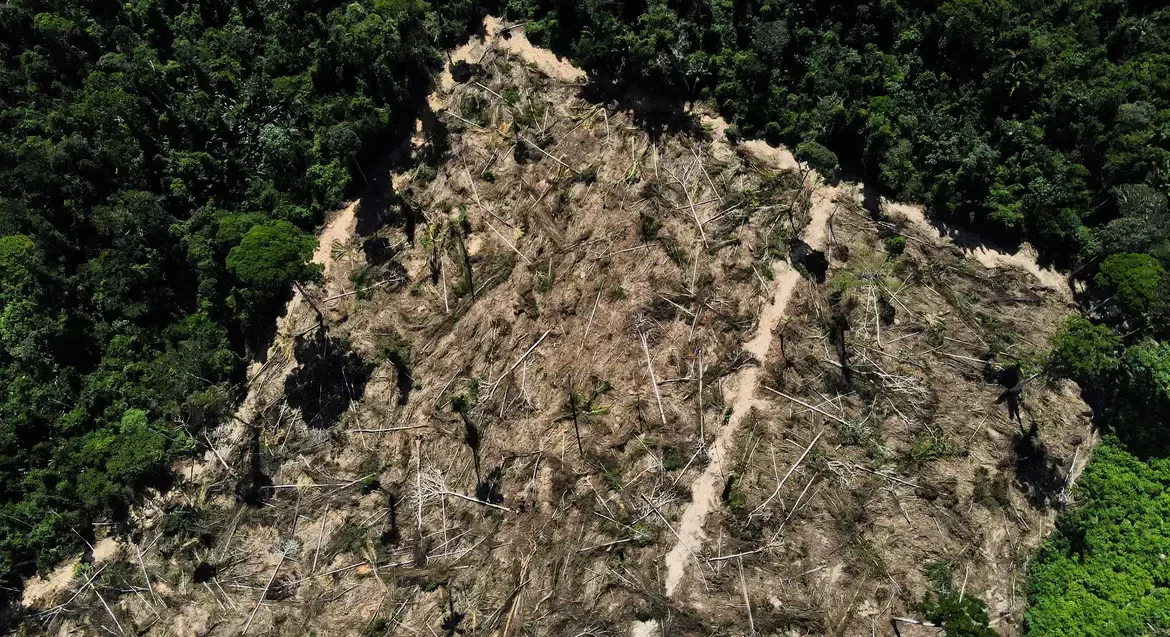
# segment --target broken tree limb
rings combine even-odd
[[[909,618],[899,617],[891,617],[891,624],[904,623],[929,627],[939,628],[939,625],[928,622],[921,621]]]
[[[554,156],[546,151],[538,145],[522,136],[518,136],[519,139],[534,148],[547,157],[555,161],[562,166],[569,170],[576,175],[580,174],[577,170],[570,166],[562,160]]]
[[[699,166],[713,192],[722,205],[723,199],[703,164],[701,155],[692,146],[691,150],[698,161]]]
[[[209,446],[209,448],[225,469],[231,474],[235,473],[217,450],[206,432],[204,432],[204,436]]]
[[[592,310],[585,329],[581,344],[578,350],[578,354],[582,352],[591,327],[601,295],[601,290],[599,290],[595,299]]]
[[[482,126],[470,121],[453,112],[449,110],[444,110],[442,112],[476,129],[481,130],[487,130]]]
[[[528,264],[530,265],[533,263],[526,256],[497,229],[488,220],[484,219],[485,224],[498,236],[519,256]]]
[[[568,374],[568,387],[569,399],[576,439],[580,457],[584,458],[583,447],[580,434],[579,425],[578,410],[576,402],[576,397],[573,389],[572,374]]]
[[[120,623],[103,597],[93,584],[91,579],[88,583],[89,588],[93,591],[109,615],[114,621],[118,629],[120,635],[125,635],[125,632]]]
[[[151,596],[155,598],[157,601],[161,601],[158,595],[154,590],[144,564],[141,548],[138,544],[134,544],[137,556],[137,560],[146,584],[147,589],[150,591]]]
[[[400,278],[394,278],[381,281],[365,288],[357,289],[347,292],[338,294],[327,298],[322,301],[322,303],[326,303],[353,295],[368,292],[381,287],[387,284],[397,282],[401,280]]]
[[[667,424],[661,398],[657,387],[657,383],[652,364],[652,362],[648,347],[646,332],[640,331],[639,334],[644,351],[651,381],[651,385],[656,399],[663,425]]]
[[[730,555],[717,556],[708,560],[710,562],[715,562],[727,560],[760,553],[770,548],[775,547],[787,523],[797,511],[806,494],[818,476],[814,474],[806,485],[789,511],[787,515],[769,541],[757,548],[752,550]]]
[[[947,353],[947,352],[938,351],[935,353],[951,358],[971,362],[982,364],[988,364],[990,361],[975,358],[964,356]]]
[[[640,494],[640,496],[662,521],[676,538],[680,545],[682,545],[697,563],[701,566],[705,564],[694,552],[690,547],[670,524],[663,514],[658,509],[644,494]]]
[[[701,240],[704,246],[707,247],[707,240],[703,226],[703,223],[699,217],[694,200],[686,184],[672,171],[668,170],[668,174],[677,182],[682,189],[687,200],[690,209],[692,213],[693,219],[699,231]]]
[[[703,375],[704,369],[702,359],[702,348],[700,347],[698,353],[698,412],[700,440],[700,449],[705,445],[705,435],[703,405]]]
[[[329,504],[327,504],[322,517],[321,526],[312,564],[310,571],[311,575],[315,573],[325,532],[327,518],[329,511]]]
[[[789,478],[804,460],[814,446],[824,434],[824,430],[821,430],[813,439],[805,449],[801,455],[788,471],[784,478],[779,481],[776,488],[770,496],[761,504],[752,511],[749,517],[753,516],[768,505],[779,493],[783,486]]]
[[[475,81],[475,84],[480,88],[486,91],[490,94],[496,97],[502,101],[506,104],[508,103],[507,99],[501,95],[478,81]]]
[[[366,429],[359,429],[349,430],[349,433],[378,433],[408,430],[429,427],[431,425],[421,424],[419,425],[412,425],[386,428]]]
[[[677,309],[689,315],[693,318],[695,318],[695,314],[689,310],[674,302],[662,294],[658,294],[659,298],[660,298]]]
[[[581,553],[626,543],[633,541],[633,540],[628,538],[615,541],[583,548],[576,552]]]
[[[505,374],[501,375],[501,380],[509,375],[538,347],[551,331],[551,329],[545,332],[528,350],[515,361]]]
[[[767,386],[762,385],[763,388],[773,393],[821,414],[843,425],[849,425],[846,421],[819,408],[810,404]]]
[[[246,634],[255,616],[267,595],[286,557],[286,553],[281,551],[279,560],[271,575],[267,584],[243,629],[241,635]]]
[[[506,507],[474,498],[450,491],[435,491],[436,495],[447,495],[485,506],[501,510],[510,513],[514,513],[511,509]]]
[[[858,464],[854,467],[863,471],[910,487],[917,488],[919,485],[901,479],[878,471],[867,468]]]
[[[742,566],[742,559],[737,557],[737,563],[738,567],[740,584],[749,622],[749,635],[754,636],[756,633],[754,625],[754,620],[752,616],[751,606]]]

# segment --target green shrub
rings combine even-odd
[[[904,252],[906,247],[906,238],[899,235],[886,237],[884,240],[885,249],[890,256],[893,257],[901,256]]]
[[[838,168],[838,160],[837,155],[824,146],[814,141],[806,141],[797,145],[794,151],[794,156],[800,161],[810,166],[827,179],[835,178]]]
[[[1152,256],[1145,254],[1116,254],[1108,257],[1102,264],[1095,278],[1095,282],[1103,294],[1110,295],[1118,307],[1130,317],[1139,317],[1145,314],[1149,308],[1164,272],[1163,268]]]
[[[951,590],[941,594],[928,594],[922,610],[924,617],[929,621],[943,627],[945,637],[998,637],[998,633],[990,627],[986,604],[976,596],[968,594],[961,597],[958,591]]]
[[[1078,315],[1066,320],[1065,325],[1052,337],[1052,350],[1048,364],[1050,373],[1077,381],[1084,389],[1101,390],[1101,385],[1120,366],[1118,357],[1121,341],[1117,334],[1108,327],[1096,325]]]

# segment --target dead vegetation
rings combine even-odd
[[[311,291],[327,320],[289,315],[282,355],[256,373],[236,427],[209,438],[206,461],[185,467],[175,489],[148,502],[138,534],[122,544],[121,558],[76,578],[64,600],[34,619],[50,633],[217,635],[380,635],[384,634],[625,635],[634,621],[656,620],[669,633],[860,634],[911,610],[923,591],[928,563],[947,562],[971,592],[986,598],[1004,633],[1019,625],[1023,562],[1051,523],[1048,517],[1084,428],[1071,392],[1036,381],[1004,399],[1019,399],[1020,425],[993,403],[1010,380],[1030,376],[1044,339],[1066,311],[1010,272],[992,273],[846,201],[833,209],[827,256],[796,240],[813,204],[807,175],[731,149],[693,124],[688,134],[648,134],[648,115],[581,99],[582,86],[550,78],[494,42],[460,51],[459,81],[436,95],[436,108],[386,189],[358,208],[357,235],[330,243],[325,285]],[[707,544],[685,546],[693,560],[683,597],[664,596],[662,556],[677,540],[676,525],[717,432],[730,421],[729,377],[760,364],[762,406],[743,416],[718,512],[707,520]],[[773,288],[773,265],[790,256],[812,282],[800,285],[763,361],[743,349]]]
[[[993,626],[1004,635],[1018,634],[1024,608],[1023,589],[1026,559],[1047,533],[1077,455],[1084,459],[1090,445],[1088,421],[1072,387],[1046,384],[1036,376],[1047,338],[1069,311],[1056,294],[1035,285],[1025,271],[987,270],[953,246],[937,244],[910,226],[844,204],[832,216],[831,263],[824,286],[802,288],[792,320],[782,326],[768,359],[766,396],[770,398],[759,419],[762,425],[743,432],[732,497],[706,532],[717,542],[710,560],[717,572],[688,591],[705,606],[737,599],[741,586],[735,564],[742,562],[755,625],[820,634],[891,634],[890,617],[913,617],[928,582],[931,565],[943,564],[961,576],[965,592],[986,599]],[[724,626],[742,626],[747,614],[740,600],[740,618],[729,614]]]
[[[52,633],[80,624],[118,634],[378,634],[396,631],[559,634],[620,633],[634,616],[681,612],[661,594],[657,563],[678,510],[689,500],[689,483],[707,463],[705,449],[725,416],[722,380],[751,361],[740,345],[754,327],[773,261],[785,255],[808,210],[800,203],[801,179],[738,155],[701,134],[650,136],[627,111],[579,99],[580,86],[559,84],[498,49],[483,50],[415,143],[412,163],[397,173],[380,204],[356,213],[360,235],[328,246],[332,263],[324,289],[310,290],[327,321],[293,328],[288,378],[260,370],[253,384],[255,415],[242,414],[239,432],[208,439],[213,452],[169,493],[153,500],[131,562],[111,563],[92,584],[111,604],[111,615],[86,594],[42,618]]]

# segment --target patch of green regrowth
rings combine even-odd
[[[887,255],[891,258],[895,258],[901,256],[905,251],[907,241],[905,237],[897,235],[886,237],[883,241]]]

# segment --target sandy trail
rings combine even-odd
[[[731,418],[720,430],[708,453],[711,460],[702,474],[692,485],[692,501],[682,514],[676,529],[679,540],[665,557],[667,572],[665,583],[667,596],[673,596],[682,580],[689,565],[701,551],[705,537],[704,526],[708,514],[716,504],[722,490],[727,468],[733,454],[735,435],[746,416],[757,402],[756,392],[761,366],[756,365],[740,370],[733,382],[734,392],[729,402],[733,409]],[[770,348],[774,330],[787,315],[787,305],[802,276],[787,261],[778,261],[773,266],[775,289],[770,300],[762,309],[756,332],[744,346],[762,365]],[[834,208],[833,200],[840,190],[821,184],[813,193],[810,221],[800,236],[813,249],[822,249],[825,240],[827,221]],[[765,147],[769,153],[756,157],[782,166],[797,163],[785,149]]]
[[[726,476],[726,465],[732,457],[735,436],[744,418],[757,403],[756,392],[761,366],[752,366],[740,371],[733,382],[734,392],[729,401],[733,409],[732,417],[720,431],[708,453],[711,461],[704,472],[692,485],[693,501],[683,512],[676,529],[679,540],[665,557],[667,571],[665,582],[667,596],[674,596],[684,577],[688,567],[702,552],[706,517],[716,505]],[[785,318],[788,301],[801,277],[786,261],[774,263],[776,287],[769,303],[762,309],[756,333],[744,346],[762,365],[770,347],[774,328]],[[986,268],[1015,267],[1030,273],[1041,286],[1055,291],[1065,298],[1071,298],[1071,292],[1064,276],[1055,270],[1040,268],[1035,253],[1028,245],[1012,255],[978,243],[973,236],[967,243],[979,245],[968,252]],[[841,190],[821,183],[813,192],[810,222],[801,237],[813,249],[823,249],[826,236],[826,223],[834,208],[834,200]],[[921,206],[883,202],[883,212],[900,214],[926,235],[937,241],[952,241],[927,220]],[[773,148],[759,141],[750,141],[740,145],[759,160],[779,169],[797,169],[799,165],[786,148]],[[634,630],[649,630],[654,621]],[[724,123],[713,119],[706,119],[710,122]]]
[[[54,601],[58,594],[70,587],[74,582],[75,569],[81,561],[82,557],[78,556],[58,566],[51,572],[42,577],[37,577],[27,580],[22,595],[22,605],[26,608],[40,607]],[[121,544],[113,538],[108,537],[96,542],[92,547],[93,565],[95,569],[117,557]]]
[[[665,557],[667,571],[665,582],[666,596],[674,596],[686,573],[688,567],[702,552],[706,517],[717,503],[726,473],[726,465],[732,456],[735,436],[744,418],[757,403],[756,392],[761,366],[752,366],[740,371],[733,382],[734,392],[729,398],[734,413],[726,425],[721,429],[708,453],[711,461],[704,472],[692,485],[693,501],[683,512],[676,529],[679,540]],[[785,318],[788,301],[801,277],[786,261],[774,263],[777,284],[770,302],[762,309],[756,333],[744,346],[762,365],[770,347],[774,328]],[[1041,286],[1055,291],[1065,298],[1072,298],[1066,278],[1055,270],[1042,268],[1038,265],[1035,252],[1027,245],[1013,255],[981,245],[973,236],[966,243],[979,246],[967,249],[971,256],[987,268],[1014,267],[1027,271]],[[826,236],[826,223],[834,208],[834,200],[840,193],[840,189],[822,184],[813,191],[810,221],[801,238],[814,249],[823,249]],[[927,220],[921,206],[883,202],[883,213],[901,214],[926,235],[937,241],[952,241]],[[787,148],[771,148],[762,142],[752,141],[740,145],[758,159],[782,170],[800,167]],[[635,633],[652,630],[655,621],[635,626]]]
[[[486,52],[493,48],[500,48],[516,56],[548,77],[567,83],[585,82],[588,74],[565,59],[557,57],[552,51],[534,46],[525,36],[522,27],[509,30],[510,37],[504,38],[499,37],[505,26],[499,18],[488,16],[484,20],[484,37],[480,39],[474,38],[450,53],[450,60],[454,63],[466,62],[474,64],[482,60]],[[436,91],[427,98],[432,109],[437,111],[445,107],[445,103],[441,95],[449,95],[456,83],[449,67],[445,65],[438,78],[438,86],[441,90]]]
[[[900,215],[915,225],[919,231],[937,241],[946,241],[958,245],[986,268],[1014,267],[1023,270],[1031,275],[1040,286],[1058,292],[1064,299],[1072,301],[1073,295],[1066,276],[1052,268],[1041,268],[1038,263],[1038,255],[1033,247],[1025,243],[1016,253],[1009,253],[994,249],[981,241],[974,234],[956,229],[944,227],[949,233],[945,237],[936,225],[927,219],[923,206],[882,201],[883,214]]]

